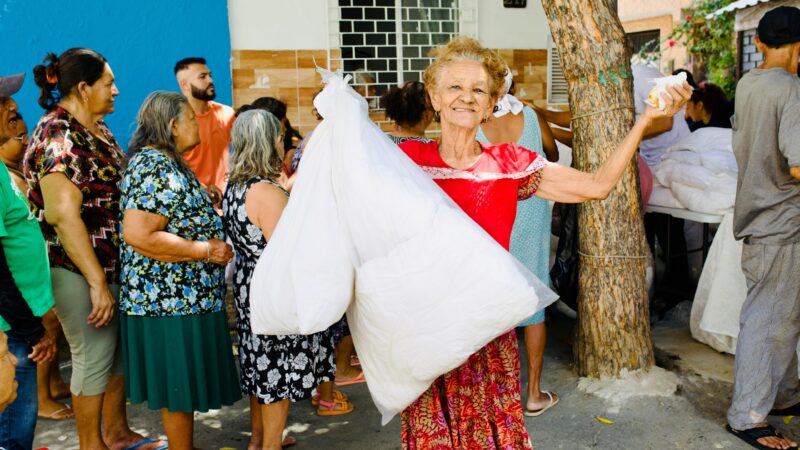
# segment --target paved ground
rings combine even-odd
[[[611,403],[577,390],[578,379],[572,372],[568,340],[571,328],[570,320],[557,317],[549,322],[549,339],[544,372],[543,386],[558,392],[563,399],[558,406],[539,418],[527,418],[528,429],[537,449],[748,449],[723,430],[725,411],[729,401],[731,388],[725,374],[730,372],[732,358],[721,355],[700,344],[693,346],[686,324],[663,321],[655,330],[660,363],[678,374],[682,383],[676,395],[668,398],[641,398],[625,402],[618,412],[614,412]],[[301,449],[400,449],[399,420],[395,419],[385,427],[380,426],[379,416],[364,385],[344,388],[357,408],[353,414],[336,418],[321,418],[314,415],[310,403],[292,405],[288,424]],[[196,444],[205,449],[246,448],[249,425],[247,403],[241,401],[233,407],[217,412],[197,415],[196,424]],[[62,422],[43,421],[38,425],[36,446],[54,449],[77,449],[74,421]],[[159,415],[140,406],[131,406],[129,412],[133,428],[151,434],[161,434]],[[800,425],[794,422],[787,426],[779,419],[772,424],[795,436],[800,436]],[[610,425],[599,422],[594,416],[601,416],[616,422]]]

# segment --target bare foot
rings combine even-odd
[[[297,442],[296,438],[287,435],[283,440],[282,443],[282,448],[286,448],[291,447],[297,444]]]
[[[68,405],[57,402],[51,399],[47,399],[47,400],[39,402],[38,409],[38,417],[40,418],[52,420],[64,420],[74,418],[74,413]]]
[[[129,432],[124,435],[111,438],[104,436],[104,441],[110,450],[121,450],[134,445],[148,438],[143,436],[130,430],[127,431]],[[137,447],[137,450],[155,450],[165,446],[166,442],[162,441],[157,438],[149,438],[154,441]]]
[[[781,438],[773,437],[764,437],[766,438],[756,439],[759,443],[768,447],[778,449],[788,449],[796,447],[797,443],[785,437]]]
[[[747,430],[735,430],[728,426],[728,430],[732,432],[746,442],[751,443],[746,436],[747,431],[758,431],[764,427],[764,432],[768,432],[770,434],[777,434],[756,439],[759,444],[771,448],[784,450],[797,447],[797,442],[783,436],[775,430],[770,428],[769,424],[765,422],[765,423],[756,424],[754,428]],[[755,436],[750,437],[755,439]]]
[[[261,438],[260,437],[257,439],[251,438],[251,439],[248,445],[247,450],[262,450]],[[297,444],[297,440],[291,436],[286,436],[282,442],[282,448],[285,448],[293,446]]]
[[[545,408],[552,403],[553,404],[559,401],[559,396],[554,392],[549,392],[552,396],[552,400],[548,395],[543,392],[539,392],[538,395],[534,394],[528,393],[528,399],[526,403],[526,409],[530,411],[537,411]]]
[[[260,436],[256,437],[252,436],[248,444],[247,450],[261,450],[262,447],[261,442],[261,438]]]

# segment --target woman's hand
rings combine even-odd
[[[45,329],[45,333],[43,337],[37,344],[32,346],[32,351],[28,356],[33,362],[39,363],[51,361],[57,352],[57,339],[59,323],[54,310],[52,308],[42,316],[42,323]]]
[[[682,109],[691,97],[692,93],[692,88],[685,82],[681,86],[672,85],[666,86],[666,92],[662,93],[661,97],[665,104],[665,108],[663,110],[647,105],[643,115],[651,120],[663,117],[672,117]]]
[[[92,309],[87,319],[87,323],[98,328],[102,327],[108,324],[112,319],[116,302],[109,289],[107,283],[100,283],[90,284],[90,297],[92,305]]]
[[[52,360],[56,353],[57,349],[56,341],[54,337],[50,332],[46,330],[45,333],[40,340],[36,344],[32,346],[32,351],[28,356],[29,359],[38,364],[48,362]]]
[[[216,239],[211,239],[207,241],[208,249],[208,261],[215,264],[223,266],[227,265],[231,260],[233,256],[232,247],[222,240]]]

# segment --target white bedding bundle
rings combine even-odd
[[[256,267],[251,285],[252,329],[258,334],[308,334],[324,330],[339,320],[345,311],[373,400],[383,416],[384,424],[423,393],[437,377],[460,365],[475,351],[555,300],[556,296],[460,209],[449,197],[369,120],[366,102],[348,84],[348,78],[320,70],[327,85],[314,104],[324,119],[310,139],[288,205]]]
[[[652,170],[657,184],[669,189],[672,197],[656,188],[650,202],[654,205],[672,207],[679,205],[693,211],[711,214],[723,214],[733,207],[735,200],[737,176],[737,164],[732,149],[732,130],[720,128],[708,127],[697,130],[668,149],[662,157],[661,162]]]

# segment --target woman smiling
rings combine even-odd
[[[655,118],[676,113],[691,96],[687,86],[667,88],[672,99],[663,98],[668,106],[662,111],[650,108],[641,116],[625,140],[595,174],[586,173],[567,167],[549,163],[542,157],[513,143],[485,145],[475,141],[479,126],[488,120],[503,87],[507,64],[494,52],[484,48],[473,38],[456,38],[438,50],[438,57],[426,71],[424,77],[435,116],[441,123],[442,134],[439,142],[425,143],[410,141],[400,144],[401,149],[430,176],[466,213],[501,245],[508,250],[518,200],[536,195],[544,199],[572,203],[605,198],[614,187],[631,161],[647,125]],[[438,378],[420,398],[402,412],[403,449],[424,449],[480,448],[484,449],[531,448],[523,417],[520,399],[520,362],[514,330],[500,336],[475,353],[461,366]]]

